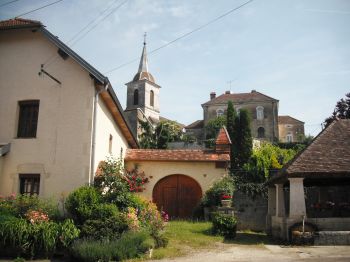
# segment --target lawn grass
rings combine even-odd
[[[227,240],[220,236],[216,236],[211,234],[212,223],[210,222],[173,221],[167,223],[165,230],[165,235],[169,240],[168,246],[165,248],[154,249],[152,259],[172,258],[186,255],[194,251],[207,250],[213,250],[224,245],[230,246],[239,245],[254,245],[263,247],[263,244],[272,244],[271,240],[267,237],[265,233],[260,233],[247,230],[237,232],[236,238],[232,240]],[[140,258],[127,260],[129,262],[135,262],[144,261],[148,259],[146,255]]]
[[[211,248],[215,249],[215,246],[218,242],[233,245],[260,245],[272,243],[265,233],[259,233],[247,230],[238,232],[236,238],[232,240],[226,240],[221,236],[215,236],[211,234],[212,222],[172,221],[167,224],[165,234],[169,239],[169,245],[165,248],[161,248],[153,250],[153,259],[171,258],[185,255],[196,250],[207,249]]]
[[[154,250],[153,254],[153,258],[155,259],[176,257],[179,256],[183,256],[190,252],[194,250],[201,249],[205,249],[211,246],[217,242],[223,242],[224,238],[221,236],[214,236],[210,234],[212,225],[211,222],[201,222],[179,221],[172,221],[167,223],[165,235],[169,240],[169,245],[165,248],[161,248]]]

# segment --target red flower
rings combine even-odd
[[[224,200],[228,200],[232,199],[232,196],[230,195],[225,195],[225,194],[221,196],[221,199]]]

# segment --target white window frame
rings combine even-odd
[[[225,115],[224,114],[224,109],[217,109],[216,111],[216,115],[217,117]]]
[[[257,120],[263,120],[264,118],[264,107],[260,106],[257,106],[256,109],[256,116]]]
[[[293,142],[293,134],[289,132],[286,136],[286,141],[289,142]]]

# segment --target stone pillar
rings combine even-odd
[[[266,218],[266,232],[268,235],[272,235],[272,216],[275,216],[276,212],[276,188],[274,187],[269,187],[268,190],[268,212]]]
[[[289,178],[290,184],[290,208],[289,217],[292,218],[300,218],[305,215],[306,217],[306,209],[304,193],[304,189],[303,182],[304,178]]]
[[[268,190],[268,215],[275,216],[276,212],[276,188],[272,187],[269,187]]]
[[[276,184],[276,216],[279,217],[284,217],[285,215],[285,206],[284,197],[283,184]]]

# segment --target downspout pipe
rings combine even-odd
[[[111,84],[107,81],[108,82],[104,84],[104,87],[98,90],[95,90],[94,104],[93,109],[93,114],[92,133],[92,138],[91,157],[90,167],[89,180],[89,185],[92,185],[94,181],[95,163],[95,159],[96,139],[96,131],[97,123],[96,125],[97,119],[97,107],[99,99],[99,96],[102,92],[107,91],[110,85]]]

